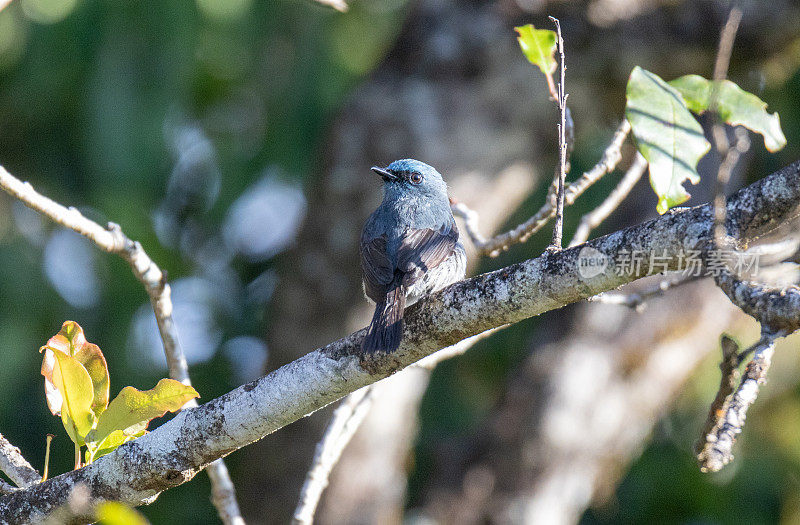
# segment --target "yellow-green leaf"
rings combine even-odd
[[[548,30],[537,29],[531,24],[518,27],[514,27],[518,35],[517,39],[522,50],[529,62],[537,66],[548,77],[556,70],[557,64],[555,57],[557,47],[557,36],[554,31]]]
[[[744,90],[730,80],[723,80],[717,84],[716,105],[721,120],[732,126],[741,125],[763,136],[766,149],[772,152],[782,149],[786,143],[786,139],[782,131],[778,113],[769,114],[766,109],[768,105],[755,95]],[[698,75],[686,75],[668,83],[680,92],[686,102],[689,109],[698,114],[708,110],[711,103],[712,91],[714,83]]]
[[[168,411],[177,411],[188,401],[198,396],[197,392],[191,387],[171,379],[161,379],[154,389],[144,391],[140,391],[130,386],[125,387],[115,399],[111,401],[106,411],[100,416],[96,429],[90,437],[91,441],[100,442],[116,430],[120,430],[127,435],[134,434],[143,430],[151,419],[162,416]]]
[[[103,525],[148,525],[148,522],[142,514],[122,503],[113,501],[106,501],[97,505],[96,512],[97,523]]]
[[[85,368],[73,357],[58,351],[49,350],[45,351],[54,354],[54,364],[52,378],[52,383],[63,399],[61,410],[62,421],[72,441],[79,445],[83,444],[85,436],[91,431],[96,419],[91,409],[93,398],[93,390],[91,378]]]
[[[696,170],[697,162],[710,150],[710,143],[705,139],[702,128],[689,111],[680,93],[656,75],[637,66],[632,72],[627,87],[626,117],[630,123],[637,147],[649,164],[650,183],[658,198],[657,212],[663,214],[670,208],[686,201],[690,196],[683,187],[683,183],[688,180],[693,184],[699,183],[700,177]]]
[[[85,343],[81,349],[75,354],[75,358],[82,364],[87,371],[92,381],[94,398],[93,397],[92,409],[97,417],[105,410],[108,405],[109,399],[110,380],[106,361],[104,356],[97,345],[90,343]]]
[[[107,436],[100,442],[86,442],[87,450],[85,456],[86,464],[90,463],[111,452],[126,442],[133,440],[146,434],[148,430],[144,430],[131,434],[126,434],[121,430],[116,430]]]
[[[66,321],[59,332],[49,340],[40,350],[40,353],[48,349],[52,352],[45,352],[41,372],[45,379],[45,389],[48,406],[54,415],[60,415],[63,400],[60,393],[52,383],[52,371],[54,364],[54,352],[59,352],[76,358],[86,369],[92,381],[94,396],[92,409],[97,417],[107,407],[109,398],[109,376],[106,361],[99,347],[86,341],[83,330],[78,323],[71,321]]]

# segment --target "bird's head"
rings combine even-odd
[[[381,176],[384,181],[385,195],[391,197],[405,195],[424,195],[430,197],[440,197],[447,198],[447,186],[439,172],[431,166],[420,161],[412,159],[403,159],[392,162],[387,168],[372,167],[372,171]]]

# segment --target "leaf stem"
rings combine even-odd
[[[49,462],[51,443],[55,435],[48,433],[46,437],[46,447],[42,479],[40,480],[43,482],[47,480],[49,471]]]
[[[79,469],[82,465],[81,458],[81,446],[76,443],[74,444],[75,450],[75,470]]]

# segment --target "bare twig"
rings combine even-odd
[[[560,122],[558,126],[559,148],[559,166],[556,199],[555,221],[551,243],[548,247],[548,251],[557,251],[562,249],[564,199],[568,146],[567,142],[566,103],[568,96],[565,92],[565,73],[566,67],[565,63],[564,44],[559,20],[553,16],[549,17],[556,27],[559,54],[560,58],[560,79],[557,86],[558,92],[557,104],[560,111]]]
[[[479,232],[478,224],[479,220],[478,214],[462,203],[457,202],[452,205],[453,213],[464,220],[465,232],[475,246],[482,254],[495,257],[515,243],[523,243],[542,228],[556,214],[555,205],[555,200],[548,198],[543,206],[529,219],[511,230],[488,239],[484,238]],[[629,122],[625,119],[619,125],[611,142],[605,150],[599,162],[590,170],[582,174],[582,176],[567,186],[564,193],[565,206],[572,205],[578,197],[605,175],[613,171],[622,159],[621,148],[631,129]]]
[[[731,393],[731,382],[735,381],[734,375],[739,358],[738,354],[726,355],[722,364],[723,376],[718,394],[712,405],[706,426],[711,426],[710,430],[705,432],[698,447],[697,458],[703,472],[718,471],[733,459],[732,448],[745,422],[747,411],[757,397],[760,387],[765,381],[774,351],[776,338],[782,335],[764,331],[760,340],[742,354],[754,353],[752,360],[748,364],[743,378],[737,389]]]
[[[4,472],[18,487],[28,487],[41,481],[41,476],[22,455],[19,449],[11,444],[6,438],[0,435],[0,471]]]
[[[723,159],[718,170],[715,188],[714,208],[715,212],[715,240],[719,245],[724,235],[725,209],[725,189],[740,155],[739,148],[730,149],[724,125],[720,122],[718,107],[719,89],[721,82],[726,79],[734,42],[737,31],[742,18],[742,12],[740,8],[734,5],[729,13],[727,21],[721,32],[719,45],[713,73],[713,80],[709,103],[709,107],[712,112],[713,123],[712,134],[717,151]]]
[[[602,204],[591,212],[583,216],[574,236],[570,243],[570,247],[578,245],[586,241],[592,230],[601,224],[621,203],[627,196],[641,177],[647,167],[647,162],[641,154],[637,154],[633,164],[629,168],[614,190],[609,195]]]
[[[321,440],[317,445],[312,465],[307,474],[293,518],[293,523],[297,525],[307,525],[313,523],[315,512],[323,492],[328,485],[331,472],[351,439],[366,417],[372,404],[374,392],[371,385],[348,395],[334,412]],[[418,367],[431,370],[442,361],[462,354],[478,342],[505,327],[499,327],[468,338],[424,358],[408,368]]]
[[[647,300],[661,295],[668,290],[677,286],[692,282],[703,276],[684,275],[667,278],[660,281],[654,285],[638,292],[630,293],[606,292],[597,295],[588,299],[588,301],[625,306],[638,311],[642,310],[646,304]]]
[[[0,188],[19,200],[27,206],[46,216],[55,222],[88,238],[104,251],[118,255],[128,262],[135,276],[143,284],[152,305],[163,344],[170,377],[187,385],[191,385],[187,362],[179,341],[172,314],[171,290],[165,275],[146,253],[139,243],[128,238],[117,224],[111,223],[105,228],[85,217],[74,207],[67,208],[37,192],[29,183],[20,181],[0,166]],[[207,467],[213,485],[212,498],[225,525],[239,525],[243,523],[227,468],[220,459]],[[184,408],[196,407],[198,403],[193,398]]]

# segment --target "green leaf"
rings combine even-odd
[[[90,463],[111,452],[126,442],[133,440],[146,434],[147,430],[144,429],[133,434],[126,434],[121,430],[116,430],[107,436],[100,442],[86,442],[87,448],[85,458],[86,464]]]
[[[122,503],[114,501],[105,501],[97,505],[96,512],[97,523],[101,525],[148,525],[148,522],[142,514]]]
[[[517,39],[522,50],[529,62],[537,66],[548,78],[556,69],[557,65],[555,54],[557,50],[557,36],[555,32],[550,30],[535,29],[531,23],[520,27],[514,27],[518,35]]]
[[[768,105],[755,95],[744,90],[730,80],[724,80],[717,84],[717,110],[721,120],[732,126],[741,125],[763,136],[766,149],[772,152],[782,149],[786,144],[786,139],[781,129],[778,113],[769,114],[766,109]],[[713,82],[697,75],[687,75],[674,80],[668,83],[679,91],[692,111],[699,114],[708,110],[711,102]]]
[[[130,386],[125,387],[115,399],[111,401],[106,411],[100,416],[96,429],[89,438],[92,442],[100,442],[116,430],[120,430],[128,436],[140,432],[145,428],[151,419],[162,416],[168,411],[177,411],[187,402],[199,395],[193,388],[171,379],[161,379],[154,389],[144,391],[140,391]]]
[[[93,398],[92,381],[86,369],[73,357],[58,351],[46,350],[53,354],[55,363],[53,368],[52,381],[54,386],[60,393],[63,399],[61,410],[62,421],[68,434],[74,443],[82,445],[85,437],[92,429],[96,420],[95,416],[91,409]]]
[[[710,150],[710,144],[704,137],[702,128],[689,111],[680,93],[656,75],[637,66],[632,72],[627,87],[627,99],[626,116],[631,125],[638,149],[649,163],[650,183],[658,198],[657,210],[661,215],[670,208],[686,201],[690,196],[681,184],[687,180],[696,185],[700,178],[696,170],[697,162]]]
[[[99,347],[86,341],[83,330],[78,323],[71,321],[66,321],[59,332],[54,336],[41,348],[39,352],[49,349],[54,352],[60,352],[76,358],[86,369],[92,381],[94,395],[92,409],[97,417],[107,407],[109,398],[109,387],[110,381],[106,361]],[[51,356],[45,352],[41,372],[45,379],[45,388],[48,405],[53,415],[59,415],[62,401],[60,393],[52,384],[52,369],[54,362]]]

